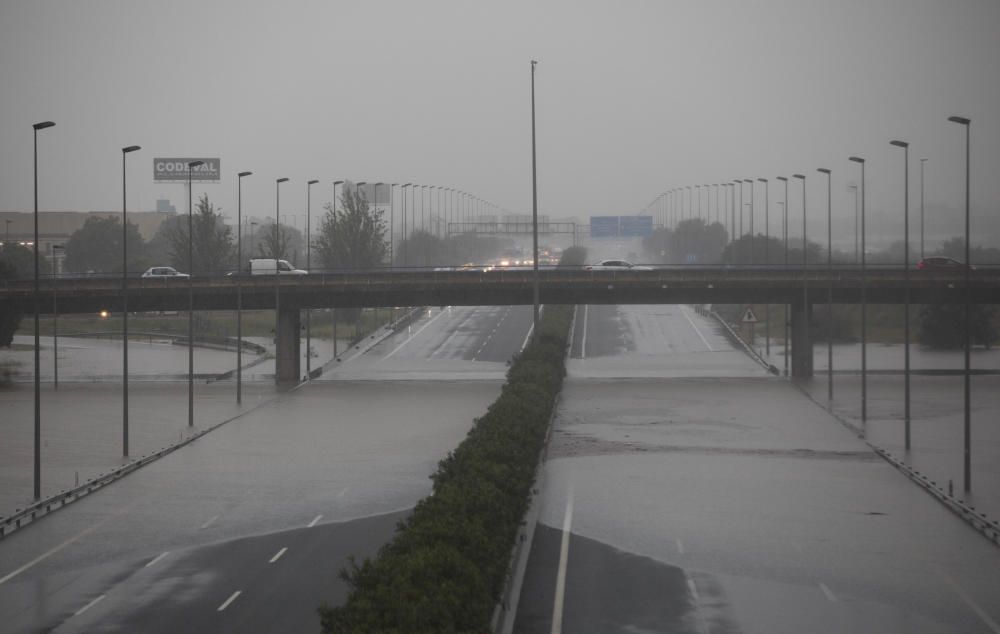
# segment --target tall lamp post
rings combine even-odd
[[[866,237],[865,214],[865,159],[852,155],[848,160],[861,164],[861,178],[860,195],[861,201],[860,224],[860,234],[861,282],[861,298],[862,302],[861,325],[861,407],[862,429],[863,436],[867,437],[867,349],[866,332],[867,328],[866,265]]]
[[[273,254],[275,261],[275,341],[277,342],[280,335],[279,331],[280,311],[280,283],[279,260],[282,253],[281,244],[280,219],[280,184],[289,180],[288,177],[276,178],[276,198],[275,229],[273,249]],[[277,367],[277,357],[276,360],[275,383],[280,383]],[[295,333],[297,338],[299,333]]]
[[[128,295],[127,233],[126,190],[126,154],[140,150],[140,146],[135,145],[122,148],[122,180],[123,192],[122,223],[123,227],[122,236],[122,259],[123,269],[122,274],[123,320],[123,350],[122,403],[123,411],[122,418],[123,456],[129,456],[128,386]]]
[[[921,193],[920,206],[920,256],[922,260],[924,257],[924,240],[925,236],[924,227],[924,168],[928,158],[921,158],[920,161],[921,174],[920,179],[920,189]]]
[[[242,300],[241,288],[242,260],[242,235],[241,212],[241,188],[242,178],[251,175],[250,171],[238,172],[238,214],[237,225],[238,229],[237,252],[237,269],[235,274],[237,285],[237,367],[236,371],[237,381],[237,405],[242,403]],[[252,228],[257,223],[251,223],[251,249],[252,247]]]
[[[765,225],[764,262],[765,266],[770,265],[769,256],[769,184],[768,178],[758,178],[757,180],[765,184],[765,204],[764,208],[765,214]],[[766,354],[770,359],[770,303],[765,303],[765,318]]]
[[[749,212],[750,254],[750,264],[754,263],[754,205],[755,200],[754,191],[754,183],[753,179],[744,179],[744,182],[751,184],[751,190]]]
[[[37,138],[39,130],[53,127],[56,123],[49,121],[33,124],[34,150],[34,238],[33,246],[34,272],[33,294],[34,298],[34,500],[40,500],[41,460],[41,425],[40,396],[40,348],[39,315],[40,308],[39,271],[38,207],[38,161]]]
[[[832,174],[830,169],[818,167],[817,171],[827,175],[828,185],[828,237],[827,260],[828,286],[827,318],[826,333],[828,352],[828,405],[832,410],[833,394],[833,373],[832,350],[832,324],[833,320],[832,305],[833,288],[832,275],[832,193],[831,184]]]
[[[786,275],[788,266],[788,177],[778,176],[775,179],[784,183],[784,197],[781,204],[783,212],[782,217],[783,264]],[[784,375],[788,377],[789,320],[789,306],[787,301],[783,303],[784,311]]]
[[[337,326],[337,315],[336,308],[331,307],[331,314],[332,328],[331,337],[333,344],[333,359],[338,360]],[[333,210],[336,211],[337,207],[337,199],[336,194],[337,186],[341,184],[343,192],[343,189],[344,180],[337,180],[333,182]]]
[[[188,226],[188,305],[188,359],[189,363],[188,382],[188,426],[193,428],[193,389],[193,304],[193,279],[194,275],[193,262],[193,232],[192,173],[194,168],[203,165],[203,161],[192,161],[187,163],[189,203]]]
[[[793,178],[801,180],[802,188],[802,223],[803,233],[802,244],[803,258],[802,262],[803,266],[803,307],[804,323],[802,326],[807,333],[810,326],[811,309],[808,298],[807,249],[806,182],[806,177],[802,174],[793,174]],[[812,355],[812,350],[803,350],[803,354]],[[798,341],[793,344],[793,349],[798,354],[796,347]],[[804,337],[800,339],[808,340],[808,337]]]
[[[911,446],[910,350],[910,288],[909,271],[910,267],[909,256],[909,236],[908,209],[909,205],[908,190],[908,142],[893,139],[889,144],[904,149],[904,433],[905,449],[909,450]]]
[[[54,284],[53,289],[53,385],[54,389],[58,390],[59,383],[58,378],[58,319],[57,288]],[[53,258],[53,264],[55,268],[55,276],[60,274],[59,268],[60,256],[57,254],[60,252],[64,253],[64,245],[58,244],[52,244]]]
[[[971,389],[970,364],[971,332],[970,259],[970,137],[971,119],[958,116],[950,116],[948,121],[965,126],[966,138],[965,185],[965,245],[964,278],[965,289],[964,300],[964,491],[968,493],[971,489]]]
[[[402,251],[401,256],[404,266],[409,266],[408,257],[409,237],[407,233],[407,221],[406,208],[407,206],[406,189],[412,187],[412,182],[400,185],[400,190],[402,201],[401,211],[402,217],[402,222],[401,243]],[[409,230],[412,231],[412,225]]]
[[[306,223],[306,270],[311,274],[311,187],[320,181],[315,179],[307,181],[307,200]],[[307,308],[305,312],[306,320],[306,364],[307,376],[311,379],[311,309]]]
[[[537,61],[531,59],[531,127],[532,149],[532,208],[533,270],[533,322],[532,337],[537,339],[538,333],[539,311],[539,289],[538,256],[537,213],[537,181],[536,158],[535,113],[535,68]]]
[[[854,226],[854,263],[859,264],[859,250],[858,245],[859,235],[859,214],[858,197],[859,189],[857,185],[849,185],[848,189],[854,191]]]

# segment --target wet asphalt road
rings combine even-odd
[[[0,541],[0,619],[4,632],[179,631],[287,632],[316,630],[320,599],[335,603],[344,597],[345,587],[337,575],[349,555],[368,556],[389,538],[396,521],[431,489],[429,478],[441,458],[464,438],[472,422],[498,394],[508,358],[521,348],[530,323],[530,309],[432,309],[423,319],[354,360],[336,365],[318,381],[264,402],[254,410],[114,484]]]
[[[785,379],[770,376],[730,347],[711,322],[680,306],[591,307],[578,309],[571,359],[543,476],[540,516],[514,627],[515,632],[901,632],[1000,632],[1000,552],[873,453],[862,441]]]

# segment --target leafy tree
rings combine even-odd
[[[71,272],[82,273],[90,271],[105,273],[122,271],[122,227],[119,217],[88,217],[81,228],[74,232],[65,243],[65,254],[64,267]],[[148,257],[146,256],[145,243],[135,224],[129,222],[126,231],[126,237],[128,249],[128,270],[133,273],[147,268]]]
[[[726,230],[720,223],[706,224],[704,220],[699,218],[681,221],[670,235],[665,249],[668,262],[681,264],[688,263],[706,264],[719,262],[728,238]]]
[[[22,316],[21,312],[12,306],[0,302],[0,347],[10,347],[14,334],[18,329]],[[11,254],[12,250],[6,244],[4,249],[0,253],[0,280],[5,280],[17,277],[18,269]],[[19,247],[27,251],[25,247]]]
[[[303,266],[305,265],[305,242],[301,233],[298,229],[282,224],[277,227],[273,224],[263,228],[255,235],[256,249],[248,252],[255,253],[254,257],[280,259],[286,259]]]
[[[169,245],[171,264],[179,270],[196,274],[218,273],[232,268],[234,252],[232,229],[225,225],[221,211],[209,202],[207,194],[203,194],[198,200],[192,219],[193,230],[192,255],[192,270],[188,271],[188,218],[180,216],[166,228],[166,235]]]
[[[751,239],[748,233],[726,246],[721,255],[722,261],[726,263],[747,264],[766,264],[779,265],[785,263],[785,246],[783,240],[774,236],[768,236],[766,242],[763,234],[756,235],[753,239],[751,260]],[[802,265],[802,259],[801,237],[797,239],[789,239],[787,260],[790,266]],[[825,249],[818,243],[809,241],[806,246],[809,264],[826,263]]]
[[[0,256],[7,262],[9,278],[32,278],[34,269],[34,254],[33,249],[19,244],[9,244],[0,250]],[[51,265],[48,259],[40,254],[39,261],[39,275],[46,275],[52,272]]]
[[[672,257],[673,239],[673,231],[665,227],[661,227],[654,230],[652,234],[643,238],[642,243],[642,248],[645,255],[644,261],[654,263],[668,263]]]
[[[449,258],[449,254],[454,254],[454,241],[446,241],[426,231],[419,230],[412,233],[408,238],[403,240],[396,246],[394,256],[398,266],[456,265],[461,264],[454,255]]]
[[[918,333],[919,341],[925,345],[935,348],[955,349],[964,347],[965,327],[964,306],[957,304],[927,304],[922,306],[919,315],[920,323]],[[972,345],[983,345],[988,349],[998,338],[998,333],[993,321],[996,310],[992,305],[971,304],[970,323],[971,327],[970,338]]]
[[[385,239],[386,227],[381,211],[371,209],[363,194],[356,195],[348,188],[341,197],[341,208],[337,208],[331,202],[324,205],[325,212],[315,244],[318,256],[325,267],[329,269],[345,269],[375,267],[381,265],[385,260],[387,253],[387,243]]]

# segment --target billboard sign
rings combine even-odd
[[[192,168],[191,177],[193,181],[204,182],[219,182],[221,178],[221,160],[217,158],[153,158],[154,182],[177,182],[188,181],[188,162],[202,161],[203,165]]]
[[[619,216],[590,216],[590,238],[615,238],[619,236]]]
[[[653,229],[652,216],[620,216],[620,237],[646,237],[652,235]]]

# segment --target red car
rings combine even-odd
[[[952,258],[936,256],[924,258],[918,262],[916,268],[919,270],[961,270],[965,269],[967,265]],[[968,265],[969,270],[975,270],[975,266]]]

